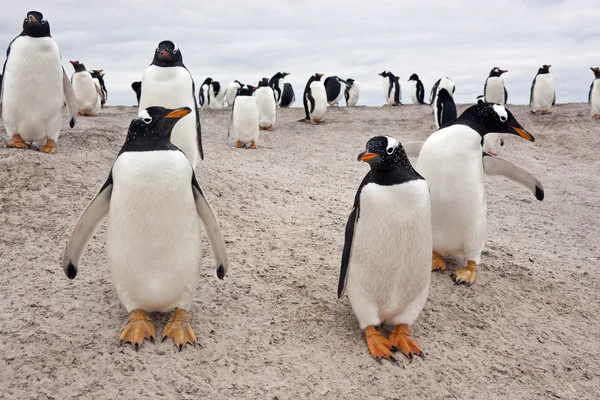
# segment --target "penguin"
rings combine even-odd
[[[338,299],[346,289],[352,308],[365,335],[369,351],[376,360],[383,358],[395,361],[392,352],[398,349],[411,360],[415,355],[425,358],[418,345],[410,338],[409,329],[420,313],[427,299],[431,277],[430,257],[432,242],[431,210],[429,189],[426,181],[411,165],[400,142],[390,136],[377,136],[367,142],[365,151],[358,155],[358,160],[368,163],[371,168],[359,186],[346,227],[338,289]],[[394,326],[388,340],[376,328],[382,324]]]
[[[210,109],[221,109],[224,107],[225,95],[225,91],[221,90],[220,82],[212,80],[211,83],[211,90],[209,90],[209,101]]]
[[[593,71],[595,77],[591,84],[588,98],[588,102],[591,106],[591,112],[592,118],[596,120],[600,119],[600,68],[596,67],[589,68]]]
[[[281,96],[280,107],[288,108],[292,106],[295,101],[295,94],[292,86],[291,83],[284,83],[284,85],[283,92]]]
[[[485,103],[485,96],[483,95],[479,95],[476,100],[476,104],[480,104]]]
[[[425,94],[424,86],[422,82],[419,78],[417,74],[413,73],[409,78],[408,82],[415,82],[412,91],[412,104],[425,104],[424,99],[424,92]]]
[[[303,101],[306,118],[300,121],[309,121],[314,125],[324,122],[324,118],[327,108],[327,96],[325,88],[321,79],[323,74],[317,73],[310,77],[306,85],[303,96]]]
[[[336,106],[341,100],[344,96],[345,91],[348,86],[347,82],[341,79],[336,76],[331,76],[325,79],[324,84],[326,90],[327,100],[330,106]]]
[[[532,110],[537,116],[541,114],[551,114],[550,109],[555,104],[556,98],[554,84],[552,75],[549,71],[551,65],[543,65],[539,70],[532,83],[530,98],[530,106],[532,106]]]
[[[61,131],[63,102],[66,102],[69,114],[69,125],[72,129],[76,124],[77,102],[71,83],[62,66],[59,48],[51,37],[49,23],[39,11],[29,11],[24,19],[21,32],[8,46],[6,59],[3,66],[0,88],[0,114],[10,141],[7,148],[27,149],[30,142],[47,141],[38,151],[46,153],[53,153]]]
[[[449,78],[445,77],[437,80],[433,86],[430,93],[430,104],[433,108],[433,104],[435,104],[437,99],[435,98],[438,93],[438,88],[445,88],[450,95],[453,96],[455,92],[455,83]]]
[[[138,106],[139,106],[139,104],[141,93],[141,81],[136,81],[131,84],[131,87],[134,92],[135,92]]]
[[[522,127],[509,110],[501,105],[489,103],[472,105],[457,119],[447,124],[429,136],[421,147],[415,169],[427,180],[431,193],[432,224],[433,236],[432,270],[444,270],[446,265],[444,258],[450,256],[467,260],[466,266],[456,271],[452,276],[455,283],[471,285],[475,280],[477,266],[480,262],[486,234],[486,214],[487,210],[484,180],[484,175],[501,175],[525,186],[541,201],[545,197],[542,185],[532,174],[510,162],[483,152],[482,145],[484,137],[491,133],[500,133],[516,135],[533,142],[533,136]]]
[[[100,90],[102,94],[101,97],[101,107],[103,108],[108,98],[108,94],[107,91],[103,77],[106,74],[101,70],[90,70],[90,74],[92,75],[93,80],[96,85]]]
[[[216,261],[218,279],[224,279],[228,266],[225,243],[216,217],[210,206],[184,153],[171,142],[170,137],[174,126],[193,110],[187,107],[168,109],[161,107],[150,107],[140,111],[137,118],[131,122],[125,142],[116,159],[103,186],[78,219],[64,251],[62,261],[63,270],[70,280],[76,277],[80,260],[87,244],[102,221],[107,218],[106,247],[109,268],[119,298],[130,315],[130,319],[120,336],[121,343],[131,343],[137,351],[145,339],[155,341],[155,329],[146,312],[175,312],[163,329],[163,341],[172,337],[180,352],[187,343],[196,344],[196,336],[187,318],[201,274],[202,258],[202,231],[204,227]]]
[[[392,73],[388,71],[382,71],[384,72],[377,74],[383,77],[383,83],[384,97],[386,101],[386,105],[389,107],[401,105],[401,87],[399,83],[400,77],[397,77]]]
[[[484,86],[484,93],[485,101],[489,103],[494,103],[502,105],[506,104],[508,96],[506,88],[505,88],[503,79],[501,75],[509,71],[506,70],[502,70],[495,66],[490,72]]]
[[[436,97],[436,102],[434,105],[434,114],[436,126],[437,130],[438,129],[448,122],[456,120],[457,116],[457,111],[455,103],[452,96],[448,92],[445,88],[439,88]]]
[[[360,93],[360,88],[357,82],[354,79],[350,78],[345,80],[347,84],[344,95],[345,95],[346,106],[351,107],[355,106],[358,102],[359,97]]]
[[[161,106],[167,108],[173,108],[186,106],[192,109],[192,113],[184,118],[175,126],[171,137],[172,143],[184,152],[194,169],[198,161],[198,156],[204,160],[201,133],[201,127],[195,93],[195,84],[191,74],[183,62],[182,53],[177,45],[170,41],[166,40],[159,43],[155,51],[152,64],[143,72],[141,97],[139,104],[139,111],[151,106]]]
[[[280,105],[283,93],[285,77],[291,74],[290,73],[284,72],[278,72],[272,76],[268,83],[269,86],[271,87],[275,94],[275,98],[278,108]]]
[[[209,108],[210,106],[210,100],[211,96],[209,94],[212,90],[212,78],[209,77],[205,79],[205,80],[200,87],[199,94],[199,99],[200,109],[204,110]]]
[[[233,137],[236,142],[235,145],[238,148],[244,148],[247,144],[249,149],[257,149],[256,145],[259,135],[259,116],[257,104],[257,100],[253,95],[257,88],[246,85],[239,90],[234,102],[230,124],[230,131],[233,130]]]
[[[261,82],[259,82],[258,88],[254,93],[258,112],[259,126],[259,130],[265,130],[272,131],[274,127],[277,117],[277,109],[275,99],[275,95],[272,88],[268,84],[268,78],[263,78]]]
[[[233,107],[233,104],[238,91],[242,86],[244,86],[242,83],[237,80],[234,81],[229,83],[225,91],[225,100],[227,101],[228,107]]]
[[[91,73],[87,71],[84,65],[78,61],[69,61],[73,66],[75,71],[72,76],[71,80],[77,101],[79,115],[88,116],[96,116],[100,112],[101,106],[101,98],[103,94],[101,89],[95,85]]]

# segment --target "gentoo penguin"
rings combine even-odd
[[[284,85],[283,92],[281,96],[280,107],[288,108],[292,106],[295,101],[295,94],[292,86],[291,83],[284,83]]]
[[[258,112],[259,126],[259,130],[265,130],[272,131],[277,117],[277,109],[273,89],[268,84],[268,78],[263,78],[261,82],[259,82],[258,88],[254,93]]]
[[[595,77],[590,87],[589,95],[588,97],[588,101],[591,106],[591,113],[592,117],[596,120],[600,119],[600,68],[596,67],[589,68],[594,72]]]
[[[359,186],[346,227],[338,290],[339,299],[346,287],[349,300],[361,328],[365,333],[368,348],[372,356],[378,361],[383,358],[395,361],[391,353],[397,349],[410,359],[415,355],[425,357],[409,334],[409,326],[416,320],[426,301],[430,284],[430,257],[432,242],[431,209],[428,184],[412,167],[401,144],[394,138],[387,136],[377,136],[367,141],[366,150],[358,155],[358,160],[369,163],[371,169]],[[382,324],[394,326],[389,339],[385,338],[376,327]]]
[[[448,122],[453,121],[457,118],[457,111],[455,103],[452,96],[448,92],[445,88],[439,88],[436,97],[436,101],[434,105],[434,114],[436,126],[438,129]]]
[[[436,97],[438,93],[438,88],[445,88],[450,95],[453,96],[455,92],[455,83],[449,78],[445,77],[437,80],[433,86],[430,95],[430,105],[433,106],[436,102]]]
[[[412,89],[412,104],[425,104],[424,99],[424,86],[422,82],[419,78],[417,74],[413,73],[409,78],[408,82],[414,82],[414,85]]]
[[[357,82],[354,79],[350,78],[346,80],[347,85],[344,93],[346,102],[346,106],[352,107],[356,105],[358,101],[360,93],[360,88]]]
[[[192,109],[192,113],[184,118],[174,127],[171,139],[174,145],[184,152],[194,169],[199,158],[204,159],[201,135],[201,127],[195,93],[195,85],[191,74],[184,65],[181,51],[175,43],[167,40],[159,43],[156,49],[152,63],[144,72],[142,80],[142,89],[139,105],[139,111],[151,106],[159,106],[167,108],[174,108],[186,106]]]
[[[29,148],[28,143],[46,140],[45,145],[38,150],[47,153],[54,153],[55,143],[59,137],[62,120],[62,108],[65,100],[69,111],[70,128],[74,128],[77,111],[77,101],[71,83],[62,66],[60,53],[57,45],[51,37],[49,24],[40,12],[29,11],[23,22],[23,30],[8,46],[7,55],[2,72],[2,80],[0,86],[0,113],[8,136],[11,140],[6,147],[24,149]]]
[[[467,260],[467,266],[458,270],[451,276],[456,283],[472,284],[475,280],[477,266],[480,262],[486,234],[486,201],[484,179],[484,174],[501,175],[522,184],[535,194],[537,200],[542,200],[544,195],[541,183],[527,171],[505,160],[482,152],[483,138],[490,133],[502,133],[518,135],[529,141],[534,141],[534,137],[524,129],[504,106],[490,103],[472,105],[461,116],[430,135],[422,146],[416,165],[416,170],[427,180],[431,193],[433,244],[432,269],[437,270],[445,269],[444,257],[450,256]]]
[[[325,88],[321,79],[323,74],[317,73],[310,77],[306,85],[303,96],[303,100],[305,112],[305,120],[309,121],[314,125],[315,125],[324,121],[324,117],[327,109],[327,97]]]
[[[227,101],[228,107],[233,107],[233,104],[238,91],[243,85],[242,83],[237,80],[234,81],[229,83],[225,91],[225,100]]]
[[[476,100],[476,103],[479,104],[485,103],[485,96],[483,95],[479,95]]]
[[[195,344],[196,336],[186,317],[202,272],[202,229],[206,231],[216,262],[218,279],[224,279],[228,266],[225,243],[217,220],[185,155],[170,140],[173,127],[183,118],[192,112],[191,108],[166,109],[162,107],[150,107],[140,111],[139,116],[131,122],[126,139],[111,169],[108,178],[96,196],[85,209],[76,224],[63,254],[62,267],[69,280],[76,277],[80,260],[86,245],[102,221],[107,217],[106,244],[108,263],[117,293],[130,316],[129,322],[120,335],[121,343],[130,342],[137,350],[145,339],[155,340],[155,329],[146,312],[168,312],[174,309],[174,314],[163,329],[163,341],[171,337],[180,351],[188,343]]]
[[[244,148],[247,144],[249,149],[256,149],[256,145],[259,135],[259,117],[257,104],[257,100],[253,95],[257,88],[246,85],[239,90],[233,104],[230,130],[233,130],[233,137],[236,142],[235,144],[237,148]]]
[[[286,76],[290,75],[290,73],[284,72],[278,72],[269,80],[268,84],[273,90],[275,94],[275,98],[277,106],[280,106],[281,101],[283,93],[284,85],[284,81]]]
[[[486,102],[504,105],[506,104],[508,95],[503,81],[502,74],[508,72],[507,70],[502,70],[495,66],[490,72],[484,86],[484,96]]]
[[[211,84],[211,90],[209,90],[209,101],[210,109],[221,109],[224,107],[225,95],[225,91],[221,89],[220,82],[212,80]]]
[[[93,80],[96,85],[100,90],[102,94],[101,97],[101,107],[104,107],[108,97],[108,95],[107,91],[103,77],[106,74],[101,70],[90,70],[90,74],[92,75]]]
[[[384,97],[386,101],[386,105],[389,107],[393,106],[397,106],[401,104],[401,87],[399,83],[400,77],[397,77],[392,73],[388,71],[382,71],[384,72],[377,74],[383,77],[383,85]]]
[[[138,106],[139,104],[141,93],[141,81],[136,81],[131,84],[131,87],[133,91],[134,91],[136,95],[137,102]]]
[[[207,109],[210,107],[210,100],[211,96],[209,95],[212,89],[212,78],[208,77],[204,81],[200,87],[199,94],[199,101],[200,107],[202,110]]]
[[[327,100],[330,106],[336,106],[341,100],[344,96],[345,91],[348,85],[344,80],[342,80],[336,76],[331,76],[325,79],[324,84],[326,90]]]
[[[552,75],[549,71],[551,65],[543,65],[539,70],[532,83],[530,98],[530,106],[532,106],[532,110],[536,115],[543,114],[551,114],[550,109],[555,104],[556,98],[554,84]]]
[[[91,73],[85,69],[85,65],[76,61],[69,61],[73,66],[75,71],[72,76],[71,80],[77,101],[78,111],[78,115],[91,116],[95,116],[100,112],[101,106],[101,98],[103,94],[100,88],[95,85]]]

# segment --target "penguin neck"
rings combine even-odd
[[[129,131],[124,144],[119,154],[124,152],[143,151],[177,150],[178,149],[171,141],[171,134],[163,136],[158,135],[156,132],[149,132],[141,131],[143,132]]]
[[[379,185],[388,186],[402,183],[413,180],[424,179],[423,177],[418,174],[410,164],[407,166],[401,165],[397,165],[390,168],[381,168],[371,169],[370,173],[369,181]]]

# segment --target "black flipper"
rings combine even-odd
[[[342,256],[340,272],[337,295],[341,298],[345,288],[346,284],[350,259],[355,228],[360,214],[360,201],[359,203],[360,190],[356,197],[355,202],[347,222],[345,233],[345,241]]]
[[[505,86],[504,89],[504,102],[505,106],[507,104],[508,96],[507,90]]]
[[[204,160],[204,155],[202,143],[201,132],[201,124],[200,122],[198,106],[195,95],[195,83],[190,73],[190,77],[192,80],[192,97],[194,101],[194,110],[196,117],[196,127],[198,147],[200,155],[201,160]],[[202,90],[199,91],[202,92]]]

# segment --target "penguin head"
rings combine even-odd
[[[346,81],[349,85],[353,85],[355,81],[354,79],[350,78],[348,79],[346,79]]]
[[[192,110],[188,107],[184,107],[175,109],[169,109],[157,106],[152,106],[140,111],[137,118],[131,122],[127,136],[127,141],[142,137],[151,138],[170,138],[172,130],[176,123],[182,118],[190,114]]]
[[[105,75],[103,71],[104,70],[91,70],[89,71],[93,78],[101,78]]]
[[[213,81],[213,79],[209,77],[207,78],[206,78],[202,85],[211,85]]]
[[[43,14],[37,11],[29,11],[23,22],[23,31],[22,35],[26,36],[37,37],[46,37],[50,36],[50,27],[47,21],[44,19]]]
[[[269,79],[267,78],[262,78],[262,80],[258,82],[258,87],[267,87],[268,85],[268,83]]]
[[[488,103],[482,103],[469,107],[455,122],[465,124],[476,130],[481,135],[483,143],[483,136],[490,133],[501,133],[517,135],[529,141],[534,142],[535,140],[533,136],[523,128],[510,111],[503,106],[498,104]]]
[[[366,150],[359,154],[357,160],[360,161],[367,162],[370,166],[372,171],[377,172],[385,172],[398,167],[412,167],[407,157],[404,149],[400,142],[394,138],[389,136],[377,136],[370,139],[366,145]]]
[[[258,88],[250,85],[243,85],[238,91],[237,96],[252,96],[253,94]]]
[[[240,88],[244,86],[239,80],[235,80],[234,83],[236,83]]]
[[[324,75],[325,74],[319,73],[315,73],[311,78],[311,80],[316,81],[320,81],[321,79]]]
[[[596,79],[600,79],[600,68],[598,67],[590,67],[590,69],[594,72],[595,78]]]
[[[538,70],[538,74],[546,74],[550,72],[549,70],[551,66],[552,65],[544,65]]]
[[[483,95],[479,95],[477,98],[477,104],[481,104],[485,103],[485,96]]]
[[[173,66],[183,66],[182,54],[177,45],[173,42],[167,40],[159,43],[155,51],[154,58],[152,64],[155,65],[164,67]]]
[[[282,78],[284,78],[289,75],[290,75],[290,73],[284,72],[280,72],[276,75],[278,75]]]
[[[85,65],[84,64],[79,62],[80,61],[70,61],[70,62],[73,66],[75,70],[75,72],[81,72],[86,71]]]
[[[498,77],[502,75],[504,73],[509,72],[506,70],[502,70],[497,67],[495,67],[490,71],[489,76],[490,77]]]
[[[410,77],[408,81],[418,81],[419,79],[418,75],[414,73],[410,76]]]

